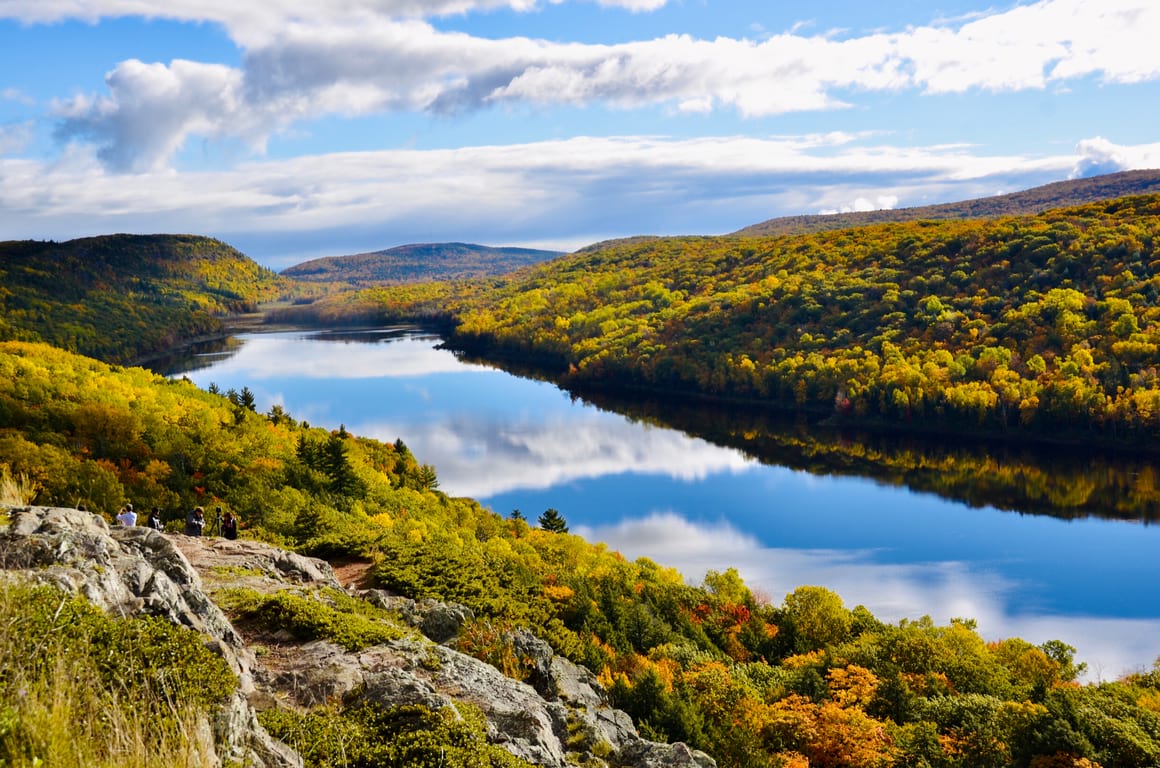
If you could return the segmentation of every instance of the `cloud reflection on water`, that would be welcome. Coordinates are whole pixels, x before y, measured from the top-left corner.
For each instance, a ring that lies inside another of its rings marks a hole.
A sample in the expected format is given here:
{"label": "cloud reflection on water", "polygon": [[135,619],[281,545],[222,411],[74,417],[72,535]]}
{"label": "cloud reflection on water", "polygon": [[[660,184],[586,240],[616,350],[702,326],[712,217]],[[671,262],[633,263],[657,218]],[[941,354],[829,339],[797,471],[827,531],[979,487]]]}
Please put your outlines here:
{"label": "cloud reflection on water", "polygon": [[[381,330],[361,332],[346,332],[335,339],[322,332],[294,332],[247,334],[241,337],[245,343],[241,350],[214,364],[214,371],[221,376],[244,374],[247,379],[259,381],[285,377],[297,377],[309,379],[364,379],[414,377],[451,373],[481,373],[492,369],[460,362],[449,350],[435,348],[428,334],[409,334],[387,339]],[[365,335],[365,341],[355,340],[361,335]]]}
{"label": "cloud reflection on water", "polygon": [[1078,648],[1077,659],[1088,664],[1086,680],[1108,680],[1140,668],[1140,662],[1157,654],[1156,638],[1160,636],[1160,619],[1124,619],[1083,616],[1033,615],[1019,612],[1020,584],[967,562],[945,561],[882,564],[871,560],[872,550],[788,549],[765,546],[756,538],[723,521],[714,526],[690,521],[672,512],[654,512],[645,517],[596,526],[579,526],[573,531],[591,541],[603,542],[631,559],[645,557],[680,571],[690,581],[699,582],[707,571],[734,567],[754,590],[778,605],[786,594],[802,584],[823,585],[841,595],[848,608],[862,603],[881,620],[894,622],[929,615],[940,625],[955,617],[975,618],[980,632],[988,641],[1019,636],[1035,644],[1058,638]]}
{"label": "cloud reflection on water", "polygon": [[588,410],[552,415],[546,420],[481,420],[478,414],[464,414],[434,423],[425,423],[422,429],[399,423],[364,423],[354,425],[355,433],[390,441],[394,435],[405,434],[412,453],[438,468],[441,489],[452,495],[485,498],[515,490],[544,489],[578,480],[627,473],[664,476],[683,481],[699,480],[713,474],[744,471],[756,463],[744,455],[671,430],[649,427]]}

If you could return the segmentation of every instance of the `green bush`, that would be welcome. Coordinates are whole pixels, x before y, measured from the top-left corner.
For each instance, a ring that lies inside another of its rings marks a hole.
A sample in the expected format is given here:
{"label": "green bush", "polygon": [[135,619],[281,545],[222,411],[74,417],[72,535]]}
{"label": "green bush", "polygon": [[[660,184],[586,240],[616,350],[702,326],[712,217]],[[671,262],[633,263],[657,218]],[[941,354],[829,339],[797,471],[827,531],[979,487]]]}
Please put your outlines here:
{"label": "green bush", "polygon": [[457,705],[458,713],[447,709],[434,711],[419,705],[388,707],[372,704],[364,704],[350,709],[320,708],[304,714],[283,710],[269,710],[260,715],[261,722],[271,734],[297,749],[309,768],[523,768],[530,764],[487,742],[484,719],[478,709],[464,704]]}
{"label": "green bush", "polygon": [[329,640],[352,652],[403,637],[407,632],[396,623],[392,614],[332,588],[323,589],[315,596],[304,596],[288,591],[282,591],[272,595],[265,595],[253,590],[241,588],[224,590],[215,596],[221,606],[237,619],[267,631],[285,630],[299,640]]}

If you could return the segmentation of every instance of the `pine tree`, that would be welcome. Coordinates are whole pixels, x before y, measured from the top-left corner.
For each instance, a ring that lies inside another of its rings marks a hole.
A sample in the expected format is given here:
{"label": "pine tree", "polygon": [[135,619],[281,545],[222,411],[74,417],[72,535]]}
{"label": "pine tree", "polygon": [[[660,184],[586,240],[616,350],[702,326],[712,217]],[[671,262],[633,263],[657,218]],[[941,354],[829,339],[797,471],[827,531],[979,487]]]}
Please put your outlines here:
{"label": "pine tree", "polygon": [[556,508],[547,508],[544,513],[539,516],[538,521],[540,528],[546,531],[557,533],[567,533],[569,529],[565,519]]}

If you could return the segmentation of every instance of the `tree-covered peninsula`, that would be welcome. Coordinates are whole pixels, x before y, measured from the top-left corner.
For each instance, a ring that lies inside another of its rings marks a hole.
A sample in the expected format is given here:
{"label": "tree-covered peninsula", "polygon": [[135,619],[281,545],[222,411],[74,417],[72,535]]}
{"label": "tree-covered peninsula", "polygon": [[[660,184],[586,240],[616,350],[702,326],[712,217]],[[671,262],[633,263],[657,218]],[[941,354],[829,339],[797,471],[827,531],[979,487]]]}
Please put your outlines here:
{"label": "tree-covered peninsula", "polygon": [[168,350],[192,339],[221,332],[223,316],[255,310],[257,304],[290,295],[290,283],[219,240],[191,235],[111,235],[60,242],[44,241],[12,241],[0,243],[0,339],[37,340],[104,360],[123,363]]}
{"label": "tree-covered peninsula", "polygon": [[[457,648],[533,685],[540,671],[521,630],[530,628],[559,654],[589,669],[646,737],[685,742],[710,754],[723,766],[1149,766],[1160,760],[1160,674],[1144,671],[1117,681],[1080,685],[1072,648],[1057,640],[1037,646],[1018,639],[985,641],[968,618],[941,627],[922,617],[889,625],[820,586],[802,586],[776,602],[753,593],[733,571],[708,573],[698,586],[651,560],[632,561],[565,532],[540,529],[439,491],[436,471],[417,460],[402,442],[385,443],[306,425],[277,407],[258,414],[247,392],[210,393],[138,368],[122,369],[41,344],[0,343],[0,459],[7,486],[23,496],[20,502],[71,507],[81,504],[106,515],[130,499],[140,511],[159,506],[174,531],[191,505],[224,506],[243,517],[243,536],[343,562],[365,562],[371,583],[402,597],[459,603],[472,611],[453,641]],[[458,730],[425,708],[378,710],[343,702],[322,703],[305,711],[281,708],[271,699],[260,717],[271,731],[291,738],[311,765],[368,765],[408,743],[426,760],[470,760],[465,748],[483,732],[467,714]],[[385,613],[348,596],[325,591],[312,601],[288,592],[269,598],[241,588],[225,588],[215,597],[239,625],[279,632],[264,652],[277,659],[299,644],[319,639],[360,649],[398,636]],[[36,751],[25,700],[5,688],[0,711],[0,757],[13,766]],[[617,765],[621,755],[580,726],[568,735],[569,765]],[[42,592],[8,592],[8,615],[18,615],[27,600],[51,629],[54,598]],[[98,636],[132,637],[136,631],[85,618]],[[216,572],[220,581],[252,579],[246,569]],[[488,765],[516,765],[487,753]],[[373,762],[343,762],[343,753]],[[186,639],[163,637],[176,648]]]}
{"label": "tree-covered peninsula", "polygon": [[908,222],[776,237],[683,237],[631,241],[579,253],[485,283],[381,289],[335,298],[310,309],[319,317],[439,319],[451,329],[452,345],[483,355],[531,361],[568,387],[646,390],[699,395],[830,415],[838,422],[887,424],[915,431],[956,432],[1153,446],[1160,433],[1160,195],[1125,198],[1026,216],[981,220]]}

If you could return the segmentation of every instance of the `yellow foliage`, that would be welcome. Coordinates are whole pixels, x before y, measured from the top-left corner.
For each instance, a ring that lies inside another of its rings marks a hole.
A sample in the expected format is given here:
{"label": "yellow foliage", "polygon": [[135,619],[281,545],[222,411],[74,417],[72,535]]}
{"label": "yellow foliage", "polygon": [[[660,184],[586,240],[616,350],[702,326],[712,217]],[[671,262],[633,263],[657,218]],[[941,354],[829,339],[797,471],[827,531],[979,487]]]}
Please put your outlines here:
{"label": "yellow foliage", "polygon": [[842,707],[865,706],[874,698],[879,682],[877,676],[869,670],[863,667],[851,664],[844,668],[832,668],[827,675],[827,681],[834,700]]}
{"label": "yellow foliage", "polygon": [[1137,705],[1143,708],[1160,713],[1160,691],[1152,689],[1146,691],[1139,696],[1137,700]]}
{"label": "yellow foliage", "polygon": [[544,594],[548,599],[561,602],[571,599],[575,594],[573,589],[565,585],[548,585],[544,587]]}
{"label": "yellow foliage", "polygon": [[781,760],[782,768],[810,768],[810,762],[807,757],[796,751],[779,753],[778,756]]}
{"label": "yellow foliage", "polygon": [[807,653],[790,656],[783,660],[782,666],[791,669],[798,669],[817,666],[822,666],[824,662],[824,651],[820,649]]}

